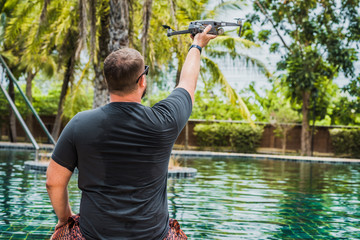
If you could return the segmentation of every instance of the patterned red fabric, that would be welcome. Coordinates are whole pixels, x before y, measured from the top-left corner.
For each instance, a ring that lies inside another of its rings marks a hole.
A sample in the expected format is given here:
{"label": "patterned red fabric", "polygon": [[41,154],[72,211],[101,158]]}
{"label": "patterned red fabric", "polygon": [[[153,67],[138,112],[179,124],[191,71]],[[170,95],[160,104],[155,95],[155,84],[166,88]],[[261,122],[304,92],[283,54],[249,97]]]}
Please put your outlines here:
{"label": "patterned red fabric", "polygon": [[169,224],[170,228],[167,235],[164,239],[165,240],[186,240],[187,238],[186,234],[180,229],[180,226],[177,220],[170,218],[169,220]]}
{"label": "patterned red fabric", "polygon": [[70,217],[69,218],[67,224],[64,225],[55,230],[54,234],[52,235],[51,240],[86,240],[82,235],[81,231],[80,233],[79,221],[80,215],[78,214]]}
{"label": "patterned red fabric", "polygon": [[[62,226],[55,230],[54,234],[52,235],[51,240],[86,240],[83,236],[80,230],[79,223],[80,215],[78,214],[70,217],[69,216],[68,222],[67,224]],[[185,240],[188,238],[187,237],[184,232],[180,229],[180,226],[177,220],[169,218],[169,225],[170,227],[167,236],[163,239],[166,240]]]}

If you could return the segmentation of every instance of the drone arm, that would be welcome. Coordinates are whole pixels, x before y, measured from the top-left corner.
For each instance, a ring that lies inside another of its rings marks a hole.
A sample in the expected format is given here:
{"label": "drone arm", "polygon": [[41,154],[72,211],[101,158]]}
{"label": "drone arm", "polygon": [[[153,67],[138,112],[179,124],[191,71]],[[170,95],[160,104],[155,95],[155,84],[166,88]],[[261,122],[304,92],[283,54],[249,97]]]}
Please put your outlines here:
{"label": "drone arm", "polygon": [[220,25],[223,26],[242,26],[240,24],[228,22],[221,22]]}
{"label": "drone arm", "polygon": [[221,26],[235,26],[239,27],[239,31],[238,35],[239,37],[241,36],[242,24],[240,23],[223,22],[221,22]]}
{"label": "drone arm", "polygon": [[183,30],[179,31],[175,31],[169,32],[167,34],[168,37],[171,36],[183,34],[189,34],[192,32],[189,30]]}

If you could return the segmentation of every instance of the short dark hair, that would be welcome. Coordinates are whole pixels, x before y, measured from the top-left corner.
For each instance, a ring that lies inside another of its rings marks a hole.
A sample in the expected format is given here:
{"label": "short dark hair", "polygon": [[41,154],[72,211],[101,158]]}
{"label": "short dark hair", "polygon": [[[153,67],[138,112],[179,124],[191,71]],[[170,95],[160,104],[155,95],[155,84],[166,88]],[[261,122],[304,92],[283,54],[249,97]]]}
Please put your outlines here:
{"label": "short dark hair", "polygon": [[129,48],[123,48],[113,52],[107,56],[104,62],[104,73],[108,88],[109,92],[114,93],[129,93],[137,88],[136,79],[140,76],[143,71],[144,67],[144,59],[140,53],[137,50]]}

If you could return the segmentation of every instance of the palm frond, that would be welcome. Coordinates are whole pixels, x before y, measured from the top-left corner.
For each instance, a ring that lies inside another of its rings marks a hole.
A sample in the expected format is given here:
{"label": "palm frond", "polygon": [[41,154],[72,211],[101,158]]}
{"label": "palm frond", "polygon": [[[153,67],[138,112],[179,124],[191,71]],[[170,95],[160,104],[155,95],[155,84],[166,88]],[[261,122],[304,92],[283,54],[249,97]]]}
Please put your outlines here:
{"label": "palm frond", "polygon": [[266,77],[270,78],[272,76],[271,72],[267,69],[266,65],[260,60],[252,57],[245,53],[231,52],[224,50],[209,49],[205,52],[209,57],[216,58],[220,58],[225,59],[228,55],[232,60],[236,60],[243,61],[247,66],[250,64],[256,67],[259,72],[263,73]]}
{"label": "palm frond", "polygon": [[221,3],[217,5],[213,8],[205,13],[204,17],[207,18],[215,18],[221,11],[236,10],[241,10],[241,5],[246,5],[246,3],[239,1],[222,1]]}
{"label": "palm frond", "polygon": [[77,99],[77,97],[81,94],[82,88],[81,90],[81,85],[85,76],[86,73],[92,61],[91,57],[85,66],[77,83],[75,86],[75,88],[71,90],[71,95],[69,112],[71,116],[74,116],[77,112],[75,109],[76,105],[75,103]]}
{"label": "palm frond", "polygon": [[253,126],[255,126],[253,120],[251,119],[251,115],[245,103],[242,99],[231,86],[226,79],[219,68],[219,66],[209,58],[203,56],[202,59],[203,63],[207,66],[207,69],[209,69],[213,81],[221,85],[222,87],[221,91],[222,90],[229,99],[232,105],[238,107],[239,110],[242,117],[246,120]]}
{"label": "palm frond", "polygon": [[234,37],[224,35],[222,36],[218,36],[209,43],[209,46],[234,46],[234,48],[236,44],[239,44],[240,46],[245,48],[260,47],[259,45],[249,40],[237,37],[234,38]]}
{"label": "palm frond", "polygon": [[5,34],[5,38],[9,41],[14,41],[18,36],[21,32],[21,28],[22,30],[24,24],[28,26],[34,24],[28,21],[30,20],[29,16],[30,14],[34,12],[34,10],[36,7],[36,2],[31,2],[26,4],[25,3],[19,4],[16,8],[13,14],[13,16],[9,21],[6,28]]}

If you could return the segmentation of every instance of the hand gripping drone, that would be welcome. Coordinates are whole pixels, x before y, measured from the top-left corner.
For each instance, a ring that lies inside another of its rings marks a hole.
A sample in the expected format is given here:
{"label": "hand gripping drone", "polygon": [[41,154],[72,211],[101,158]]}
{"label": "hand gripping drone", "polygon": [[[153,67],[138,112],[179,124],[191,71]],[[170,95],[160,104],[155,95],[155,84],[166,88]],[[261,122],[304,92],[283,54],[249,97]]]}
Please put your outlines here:
{"label": "hand gripping drone", "polygon": [[225,32],[224,31],[223,27],[232,26],[238,26],[239,28],[239,34],[238,34],[240,37],[242,26],[242,21],[239,17],[234,19],[238,21],[236,23],[219,21],[221,22],[210,20],[202,20],[194,21],[190,22],[188,29],[188,30],[175,31],[168,26],[167,25],[163,25],[164,28],[167,29],[167,35],[168,37],[176,35],[185,34],[192,34],[194,37],[197,33],[201,33],[205,29],[207,25],[212,25],[212,27],[209,33],[210,34],[217,35],[221,35]]}

